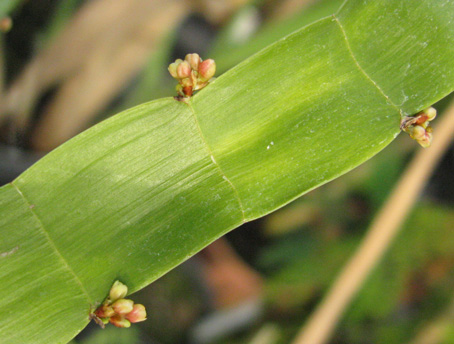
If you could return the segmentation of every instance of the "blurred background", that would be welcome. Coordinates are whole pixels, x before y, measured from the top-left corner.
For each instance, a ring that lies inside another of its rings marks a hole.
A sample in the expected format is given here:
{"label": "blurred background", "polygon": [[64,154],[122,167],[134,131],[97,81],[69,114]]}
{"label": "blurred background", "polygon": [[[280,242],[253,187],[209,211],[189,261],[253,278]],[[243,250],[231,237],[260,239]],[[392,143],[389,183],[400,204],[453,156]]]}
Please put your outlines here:
{"label": "blurred background", "polygon": [[[153,99],[175,95],[175,82],[166,71],[169,63],[195,51],[204,59],[215,58],[219,75],[269,44],[309,23],[335,12],[341,4],[340,0],[0,0],[0,185],[11,181],[44,154],[94,124],[120,111]],[[290,343],[362,240],[372,220],[388,196],[419,146],[406,136],[400,135],[390,146],[366,163],[265,218],[243,225],[132,297],[147,307],[148,320],[129,329],[119,329],[109,326],[104,330],[91,323],[71,344],[188,343],[239,343],[262,344]],[[454,186],[452,174],[454,167],[454,150],[450,147],[444,156],[402,229],[347,310],[330,342],[355,344],[374,343],[454,343]],[[434,327],[439,329],[432,342],[420,341],[421,335]],[[441,114],[451,99],[446,99],[435,106]]]}

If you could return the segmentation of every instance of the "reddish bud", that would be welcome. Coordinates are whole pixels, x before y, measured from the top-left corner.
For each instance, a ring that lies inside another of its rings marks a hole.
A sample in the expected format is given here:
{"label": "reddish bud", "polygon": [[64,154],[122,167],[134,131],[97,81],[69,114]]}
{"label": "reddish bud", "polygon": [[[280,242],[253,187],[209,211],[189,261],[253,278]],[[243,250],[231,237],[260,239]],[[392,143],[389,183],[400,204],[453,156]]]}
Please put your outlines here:
{"label": "reddish bud", "polygon": [[187,54],[185,58],[185,59],[190,65],[192,69],[192,70],[197,71],[198,69],[199,64],[201,61],[200,56],[196,53],[192,53],[194,54]]}
{"label": "reddish bud", "polygon": [[132,300],[126,299],[120,299],[118,300],[112,304],[112,307],[116,314],[123,315],[124,315],[132,311],[133,309],[134,303]]}
{"label": "reddish bud", "polygon": [[193,90],[192,86],[187,86],[189,87],[183,87],[183,92],[184,96],[189,97],[191,97],[193,93]]}
{"label": "reddish bud", "polygon": [[114,315],[115,313],[114,309],[111,306],[104,304],[98,308],[95,312],[94,314],[99,318],[108,318]]}
{"label": "reddish bud", "polygon": [[117,280],[118,281],[115,281],[111,288],[109,295],[110,301],[113,302],[119,299],[120,299],[124,298],[127,294],[128,290],[127,286]]}
{"label": "reddish bud", "polygon": [[208,80],[212,78],[214,75],[216,70],[216,66],[215,61],[211,59],[207,59],[200,63],[199,66],[198,71],[200,75],[204,80]]}
{"label": "reddish bud", "polygon": [[130,321],[121,316],[117,315],[112,317],[108,320],[115,326],[121,328],[129,328],[131,325]]}
{"label": "reddish bud", "polygon": [[131,323],[135,323],[139,322],[147,320],[146,319],[146,311],[145,307],[141,304],[135,304],[132,311],[125,316]]}
{"label": "reddish bud", "polygon": [[191,68],[188,62],[186,61],[184,61],[178,65],[177,68],[177,74],[178,78],[182,79],[190,77],[191,73]]}
{"label": "reddish bud", "polygon": [[414,124],[419,125],[424,127],[427,126],[428,120],[428,116],[425,114],[423,113],[414,118],[416,118],[416,119]]}

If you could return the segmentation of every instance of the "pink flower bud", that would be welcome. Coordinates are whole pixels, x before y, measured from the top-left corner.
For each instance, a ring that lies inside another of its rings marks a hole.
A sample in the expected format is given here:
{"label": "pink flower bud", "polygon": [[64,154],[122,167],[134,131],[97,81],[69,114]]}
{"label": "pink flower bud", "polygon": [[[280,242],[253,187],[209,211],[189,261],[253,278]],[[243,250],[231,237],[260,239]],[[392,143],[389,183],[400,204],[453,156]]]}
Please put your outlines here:
{"label": "pink flower bud", "polygon": [[168,68],[168,70],[172,77],[178,79],[177,70],[178,66],[184,61],[180,59],[178,59],[174,61],[176,62],[170,64]]}
{"label": "pink flower bud", "polygon": [[112,307],[116,314],[123,315],[124,315],[132,311],[133,309],[134,303],[132,300],[126,299],[120,299],[118,300],[112,304]]}
{"label": "pink flower bud", "polygon": [[115,326],[121,328],[129,328],[131,325],[130,321],[121,316],[117,315],[112,317],[108,320]]}
{"label": "pink flower bud", "polygon": [[192,69],[193,70],[197,72],[200,61],[201,60],[199,55],[196,53],[192,53],[194,54],[187,54],[185,58],[185,59],[190,65]]}
{"label": "pink flower bud", "polygon": [[177,68],[177,77],[181,79],[190,77],[191,73],[191,68],[188,62],[186,61],[184,61],[178,65]]}
{"label": "pink flower bud", "polygon": [[132,311],[125,316],[131,323],[135,323],[139,322],[147,320],[146,319],[146,311],[145,307],[141,304],[135,304]]}
{"label": "pink flower bud", "polygon": [[214,75],[216,70],[216,66],[215,61],[211,59],[207,59],[200,63],[199,66],[198,71],[200,75],[204,80],[208,80],[212,78]]}
{"label": "pink flower bud", "polygon": [[128,290],[127,286],[117,280],[118,281],[115,281],[111,288],[109,295],[110,301],[113,302],[119,299],[120,299],[124,298],[127,294]]}

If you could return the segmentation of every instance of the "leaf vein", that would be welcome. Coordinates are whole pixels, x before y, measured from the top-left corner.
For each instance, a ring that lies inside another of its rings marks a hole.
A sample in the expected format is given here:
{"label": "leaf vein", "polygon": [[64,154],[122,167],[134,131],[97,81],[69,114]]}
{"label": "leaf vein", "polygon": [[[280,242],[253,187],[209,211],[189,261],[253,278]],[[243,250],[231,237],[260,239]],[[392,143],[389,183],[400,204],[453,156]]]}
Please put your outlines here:
{"label": "leaf vein", "polygon": [[9,183],[12,185],[27,205],[29,210],[32,214],[32,215],[36,220],[43,234],[47,240],[49,244],[63,264],[66,269],[73,277],[73,278],[80,287],[81,291],[86,297],[90,304],[94,304],[94,303],[80,279],[71,267],[58,249],[56,245],[45,228],[43,223],[34,210],[32,205],[22,192],[14,182]]}
{"label": "leaf vein", "polygon": [[346,34],[346,32],[342,24],[335,14],[332,15],[332,16],[337,24],[341,31],[346,44],[346,46],[355,64],[360,72],[372,83],[383,96],[389,104],[395,108],[400,114],[402,116],[403,116],[402,111],[390,98],[377,83],[370,76],[362,67],[355,56],[352,49],[348,38]]}
{"label": "leaf vein", "polygon": [[218,171],[221,176],[230,186],[233,190],[241,211],[242,221],[243,223],[247,222],[244,207],[242,201],[239,194],[238,190],[232,182],[226,175],[216,160],[213,153],[204,136],[202,131],[194,109],[193,108],[189,101],[188,104],[189,107],[193,116],[196,128],[203,143],[213,163],[216,167]]}

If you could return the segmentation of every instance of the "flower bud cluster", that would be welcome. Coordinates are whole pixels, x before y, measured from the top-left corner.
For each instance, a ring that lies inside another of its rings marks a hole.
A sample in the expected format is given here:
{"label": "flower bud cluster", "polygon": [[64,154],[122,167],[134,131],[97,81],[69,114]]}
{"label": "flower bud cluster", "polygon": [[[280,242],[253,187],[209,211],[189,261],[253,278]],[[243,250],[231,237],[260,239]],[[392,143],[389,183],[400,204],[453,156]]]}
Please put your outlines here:
{"label": "flower bud cluster", "polygon": [[119,281],[115,281],[110,291],[109,295],[105,300],[102,305],[98,307],[94,313],[100,324],[104,325],[110,322],[117,327],[126,328],[130,327],[132,323],[140,322],[146,320],[146,312],[145,307],[141,304],[136,304],[131,300],[123,298],[127,295],[128,287]]}
{"label": "flower bud cluster", "polygon": [[198,54],[194,53],[192,54],[187,54],[184,60],[178,59],[169,65],[168,70],[172,77],[176,79],[179,83],[176,88],[179,96],[184,98],[191,97],[194,91],[204,88],[214,76],[216,69],[215,61],[211,59],[202,60]]}
{"label": "flower bud cluster", "polygon": [[411,117],[406,117],[402,120],[401,125],[401,129],[408,133],[412,139],[416,140],[421,146],[425,148],[429,147],[432,141],[433,136],[432,131],[432,127],[428,124],[436,117],[437,111],[432,107],[430,107]]}

